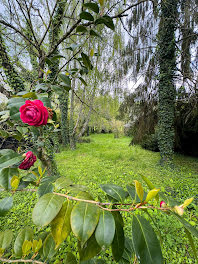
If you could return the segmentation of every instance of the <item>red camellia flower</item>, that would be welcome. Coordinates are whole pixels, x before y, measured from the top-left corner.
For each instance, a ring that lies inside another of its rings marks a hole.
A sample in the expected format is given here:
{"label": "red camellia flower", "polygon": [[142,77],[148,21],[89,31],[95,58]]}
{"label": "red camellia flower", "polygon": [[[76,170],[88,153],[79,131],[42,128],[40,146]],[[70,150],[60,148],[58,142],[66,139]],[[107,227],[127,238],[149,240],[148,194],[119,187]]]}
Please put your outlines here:
{"label": "red camellia flower", "polygon": [[31,152],[33,151],[28,151],[28,152],[23,155],[25,155],[25,159],[23,161],[19,166],[19,169],[27,170],[28,169],[32,166],[33,166],[33,165],[37,159],[36,156]]}
{"label": "red camellia flower", "polygon": [[161,208],[166,207],[166,203],[163,201],[160,202],[160,207],[163,207]]}
{"label": "red camellia flower", "polygon": [[21,114],[20,115],[21,120],[25,123],[29,124],[30,126],[34,126],[38,127],[39,126],[45,125],[47,124],[48,116],[49,116],[47,108],[43,105],[43,102],[39,100],[35,100],[33,101],[27,100],[24,105],[21,106],[19,110]]}

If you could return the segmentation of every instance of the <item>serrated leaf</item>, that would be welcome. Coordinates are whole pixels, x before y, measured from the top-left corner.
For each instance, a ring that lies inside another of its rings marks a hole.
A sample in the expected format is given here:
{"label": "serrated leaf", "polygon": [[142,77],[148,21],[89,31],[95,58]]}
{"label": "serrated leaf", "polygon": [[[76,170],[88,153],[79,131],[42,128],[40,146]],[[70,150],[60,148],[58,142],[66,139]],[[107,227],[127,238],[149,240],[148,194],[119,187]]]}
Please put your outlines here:
{"label": "serrated leaf", "polygon": [[70,218],[72,209],[72,205],[70,201],[66,201],[63,205],[60,211],[56,217],[54,219],[51,224],[51,229],[52,235],[56,244],[56,248],[57,247],[66,239],[69,234],[71,230]]}
{"label": "serrated leaf", "polygon": [[10,183],[13,190],[16,190],[18,188],[20,181],[19,177],[15,175],[11,178],[11,183]]}
{"label": "serrated leaf", "polygon": [[85,7],[93,11],[98,14],[99,12],[99,6],[95,3],[87,3],[83,5]]}
{"label": "serrated leaf", "polygon": [[43,257],[44,255],[45,259],[49,259],[53,257],[56,253],[55,246],[55,242],[51,234],[49,234],[45,240],[43,244]]}
{"label": "serrated leaf", "polygon": [[135,180],[134,183],[135,181],[135,186],[136,192],[141,202],[143,201],[144,193],[143,187],[142,187],[141,183]]}
{"label": "serrated leaf", "polygon": [[100,247],[104,246],[106,247],[110,246],[113,240],[115,233],[115,223],[113,215],[109,212],[105,210],[102,210],[100,214],[99,222],[97,227],[95,233],[96,240]]}
{"label": "serrated leaf", "polygon": [[93,233],[92,235],[88,240],[82,247],[79,244],[79,250],[80,260],[82,261],[86,261],[91,259],[95,256],[101,251],[101,247],[98,244],[95,238],[95,236]]}
{"label": "serrated leaf", "polygon": [[14,152],[15,153],[11,153],[7,155],[3,156],[0,157],[0,169],[10,167],[16,164],[17,164],[23,160],[23,157],[20,155]]}
{"label": "serrated leaf", "polygon": [[20,257],[22,256],[22,247],[25,240],[31,241],[33,237],[33,232],[31,228],[30,227],[26,227],[22,230],[21,230],[16,239],[14,244],[14,248],[15,256]]}
{"label": "serrated leaf", "polygon": [[0,232],[0,248],[4,250],[10,246],[13,236],[13,232],[10,230],[6,230],[2,232]]}
{"label": "serrated leaf", "polygon": [[80,13],[80,19],[82,19],[90,21],[94,21],[94,17],[88,12],[83,11],[83,12]]}
{"label": "serrated leaf", "polygon": [[82,243],[83,244],[90,238],[94,231],[98,222],[99,218],[99,210],[97,206],[93,204],[82,202],[76,204],[72,211],[71,216],[71,227],[74,234]]}
{"label": "serrated leaf", "polygon": [[0,200],[0,216],[5,216],[8,211],[12,208],[13,204],[13,197],[11,196],[9,197],[5,197],[5,198]]}
{"label": "serrated leaf", "polygon": [[56,216],[59,212],[61,208],[64,201],[64,197],[61,197],[52,193],[47,193],[41,197],[35,206],[32,213],[32,218],[34,223],[39,226],[45,226],[49,224]]}
{"label": "serrated leaf", "polygon": [[22,254],[26,256],[27,254],[28,256],[32,248],[32,242],[27,240],[26,239],[23,243],[22,248]]}
{"label": "serrated leaf", "polygon": [[111,246],[112,250],[113,258],[118,262],[121,258],[123,254],[124,250],[125,239],[124,235],[123,224],[123,220],[121,215],[120,212],[112,212],[115,222],[115,235]]}
{"label": "serrated leaf", "polygon": [[82,33],[87,32],[87,28],[84,26],[81,25],[77,27],[76,30],[77,34],[79,32],[84,32]]}
{"label": "serrated leaf", "polygon": [[146,202],[147,202],[151,200],[156,197],[158,193],[160,190],[161,189],[154,189],[150,191],[149,191],[148,195],[147,193]]}
{"label": "serrated leaf", "polygon": [[113,184],[102,184],[100,185],[102,189],[107,195],[111,197],[115,200],[118,201],[123,202],[124,200],[128,195],[128,193],[121,187],[117,185]]}
{"label": "serrated leaf", "polygon": [[137,257],[141,263],[149,264],[153,264],[153,263],[157,264],[161,264],[163,263],[163,259],[160,244],[154,231],[153,230],[152,226],[150,224],[146,219],[141,216],[133,214],[132,227],[132,236],[133,246]]}
{"label": "serrated leaf", "polygon": [[11,188],[11,183],[10,185],[11,179],[13,176],[18,174],[18,169],[12,168],[3,168],[5,169],[0,169],[0,185],[3,186],[6,190],[10,190]]}

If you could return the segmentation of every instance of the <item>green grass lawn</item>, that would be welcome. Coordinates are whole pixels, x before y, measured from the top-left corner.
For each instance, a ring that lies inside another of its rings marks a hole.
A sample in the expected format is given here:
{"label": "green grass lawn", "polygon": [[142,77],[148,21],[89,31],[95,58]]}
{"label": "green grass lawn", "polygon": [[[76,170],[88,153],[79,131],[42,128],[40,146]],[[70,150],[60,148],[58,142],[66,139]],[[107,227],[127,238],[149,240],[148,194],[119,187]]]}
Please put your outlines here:
{"label": "green grass lawn", "polygon": [[[178,200],[180,205],[186,199],[192,197],[196,198],[185,213],[186,220],[190,221],[192,225],[197,226],[198,222],[197,203],[198,205],[198,159],[180,155],[175,155],[174,160],[175,167],[171,169],[165,169],[159,165],[160,154],[142,149],[140,146],[129,146],[131,138],[125,137],[115,139],[112,134],[90,135],[91,143],[86,143],[78,144],[76,150],[63,149],[60,154],[55,155],[61,175],[71,179],[74,183],[88,185],[91,193],[95,198],[99,195],[104,199],[104,194],[100,188],[100,183],[113,183],[124,187],[135,180],[141,181],[146,191],[147,189],[140,177],[141,174],[147,177],[156,187],[160,187],[170,195]],[[163,254],[166,264],[175,264],[196,263],[184,231],[180,224],[175,221],[171,216],[163,215],[153,211],[153,215],[156,219],[154,228],[161,230]],[[28,225],[32,225],[36,232],[37,228],[32,224],[31,215],[31,207],[29,210],[29,204],[33,208],[36,198],[36,194],[17,193],[15,196],[15,207],[7,214],[7,218],[0,219],[0,225],[2,229],[11,228],[17,231],[21,226]],[[126,229],[126,233],[130,235],[131,218],[124,213],[124,219],[127,224]],[[58,254],[60,259],[66,250],[63,247]],[[107,256],[107,263],[113,263]],[[0,193],[1,198],[6,195]],[[65,242],[69,248],[69,242]],[[108,250],[106,255],[108,256]]]}

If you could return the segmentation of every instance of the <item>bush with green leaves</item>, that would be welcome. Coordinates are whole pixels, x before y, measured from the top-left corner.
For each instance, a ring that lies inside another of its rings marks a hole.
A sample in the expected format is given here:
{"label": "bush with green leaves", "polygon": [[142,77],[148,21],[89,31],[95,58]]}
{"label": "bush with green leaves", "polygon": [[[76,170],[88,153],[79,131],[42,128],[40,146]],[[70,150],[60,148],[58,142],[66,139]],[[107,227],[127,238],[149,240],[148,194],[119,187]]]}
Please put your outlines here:
{"label": "bush with green leaves", "polygon": [[[105,263],[105,260],[101,259],[102,252],[111,248],[112,260],[121,264],[135,263],[152,264],[164,263],[160,243],[158,236],[151,223],[147,220],[147,216],[153,222],[152,211],[174,216],[184,227],[196,259],[197,255],[192,236],[198,237],[198,230],[185,220],[182,216],[185,208],[192,202],[194,198],[189,198],[180,205],[168,197],[151,183],[146,177],[142,176],[143,181],[147,184],[149,191],[145,191],[139,181],[130,182],[125,188],[114,184],[101,184],[101,188],[108,201],[103,201],[100,197],[94,198],[84,185],[74,184],[64,176],[49,174],[48,160],[45,160],[46,150],[45,142],[47,134],[55,130],[57,126],[56,122],[52,120],[52,110],[48,108],[50,103],[49,99],[34,94],[35,100],[30,101],[26,100],[29,96],[31,100],[33,95],[25,94],[12,98],[8,101],[9,115],[19,125],[28,129],[35,146],[26,154],[7,149],[0,150],[0,184],[10,195],[0,200],[0,216],[5,218],[7,212],[12,208],[14,196],[18,192],[36,192],[38,199],[32,211],[32,221],[39,228],[35,231],[29,225],[16,234],[9,230],[3,230],[0,234],[0,261],[10,263],[14,262],[43,263],[51,263],[63,243],[70,238],[75,237],[77,241],[77,252],[68,251],[62,263],[79,263],[83,264],[98,263]],[[125,214],[130,215],[132,224],[130,232],[125,232],[124,221]],[[35,155],[40,158],[41,166],[33,168],[35,160]],[[46,113],[48,113],[48,119],[46,125]]]}

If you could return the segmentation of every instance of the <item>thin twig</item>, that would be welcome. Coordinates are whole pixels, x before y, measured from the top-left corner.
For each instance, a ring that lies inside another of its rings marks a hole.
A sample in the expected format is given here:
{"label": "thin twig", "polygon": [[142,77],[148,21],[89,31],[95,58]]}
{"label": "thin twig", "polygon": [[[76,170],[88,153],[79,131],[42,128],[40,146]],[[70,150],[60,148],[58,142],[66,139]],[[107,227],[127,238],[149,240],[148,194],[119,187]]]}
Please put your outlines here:
{"label": "thin twig", "polygon": [[37,261],[38,260],[34,260],[28,259],[30,260],[20,259],[14,260],[8,259],[0,258],[0,261],[8,263],[20,263],[18,262],[28,263],[43,264],[45,264],[45,262]]}

